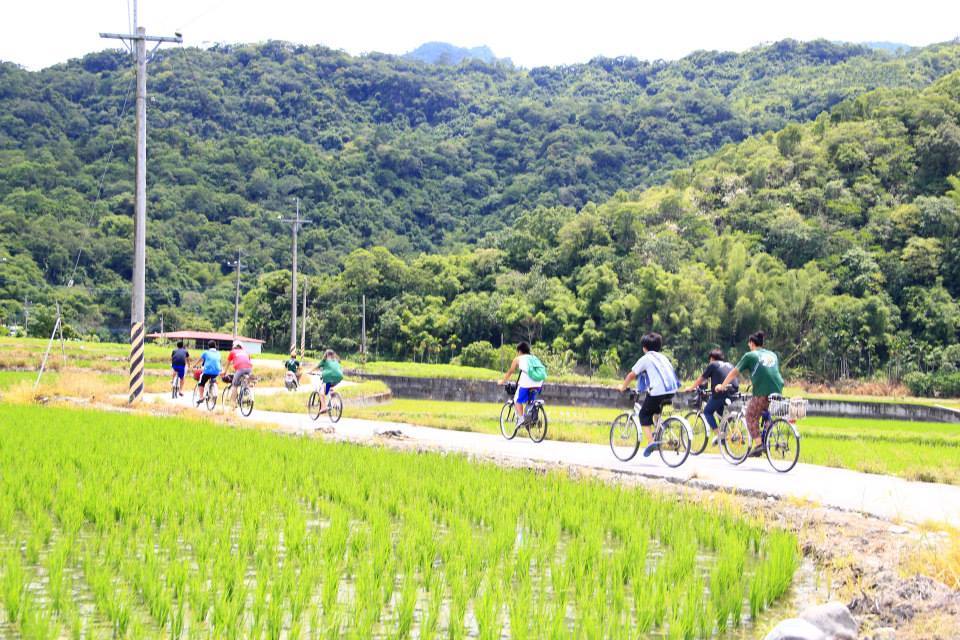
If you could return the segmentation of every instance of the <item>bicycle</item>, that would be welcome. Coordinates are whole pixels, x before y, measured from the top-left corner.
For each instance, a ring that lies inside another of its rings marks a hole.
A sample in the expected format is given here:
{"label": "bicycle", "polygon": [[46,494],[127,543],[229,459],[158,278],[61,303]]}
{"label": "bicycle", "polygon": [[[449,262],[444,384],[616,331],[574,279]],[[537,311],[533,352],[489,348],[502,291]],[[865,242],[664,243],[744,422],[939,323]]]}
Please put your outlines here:
{"label": "bicycle", "polygon": [[517,434],[521,428],[526,428],[529,439],[533,442],[540,443],[545,439],[548,428],[548,419],[544,406],[543,400],[539,399],[539,393],[526,403],[523,419],[519,424],[516,419],[514,398],[517,390],[517,383],[511,382],[504,386],[507,398],[501,409],[500,416],[500,430],[505,439],[512,440]]}
{"label": "bicycle", "polygon": [[[252,389],[256,381],[252,375],[246,375],[241,380],[237,389],[237,393],[234,402],[244,417],[250,417],[254,406],[254,394]],[[227,374],[222,377],[225,387],[222,392],[221,400],[222,406],[226,411],[228,404],[228,397],[232,388],[233,374]]]}
{"label": "bicycle", "polygon": [[[691,428],[684,418],[674,415],[664,419],[662,415],[657,415],[653,430],[653,442],[659,444],[658,449],[662,460],[668,467],[677,468],[685,462],[691,452]],[[624,463],[633,459],[639,450],[642,428],[639,422],[639,414],[642,402],[638,390],[629,390],[630,398],[633,404],[633,409],[618,416],[611,423],[609,440],[611,450],[616,458]]]}
{"label": "bicycle", "polygon": [[209,411],[213,411],[216,406],[218,397],[217,391],[216,377],[209,380],[204,388],[204,396],[201,398],[199,385],[195,386],[193,393],[193,400],[194,406],[199,406],[201,401],[205,401],[206,406]]}
{"label": "bicycle", "polygon": [[698,456],[706,449],[709,439],[709,429],[704,417],[703,409],[710,394],[708,390],[704,387],[699,387],[694,390],[695,396],[690,402],[689,406],[693,411],[688,411],[684,417],[687,421],[691,428],[691,455]]}
{"label": "bicycle", "polygon": [[317,388],[311,394],[308,400],[307,408],[308,414],[312,420],[316,421],[322,413],[327,413],[330,420],[334,424],[338,422],[342,416],[343,406],[343,401],[340,395],[336,391],[332,390],[327,397],[327,408],[321,411],[321,391]]}
{"label": "bicycle", "polygon": [[[800,434],[794,423],[806,416],[806,401],[801,398],[790,399],[778,394],[772,394],[769,409],[761,414],[761,431],[760,435],[767,460],[773,469],[781,473],[789,472],[798,462],[800,450]],[[742,463],[746,458],[746,453],[736,464]]]}
{"label": "bicycle", "polygon": [[171,384],[172,391],[171,392],[171,396],[174,400],[178,399],[180,395],[181,385],[181,381],[179,375],[175,375]]}

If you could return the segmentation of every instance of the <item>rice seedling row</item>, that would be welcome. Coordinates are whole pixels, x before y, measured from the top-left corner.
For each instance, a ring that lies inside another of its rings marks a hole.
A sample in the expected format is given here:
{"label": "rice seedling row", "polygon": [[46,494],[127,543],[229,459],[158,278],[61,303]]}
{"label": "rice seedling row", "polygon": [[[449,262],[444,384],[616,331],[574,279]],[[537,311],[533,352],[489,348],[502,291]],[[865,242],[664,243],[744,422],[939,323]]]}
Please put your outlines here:
{"label": "rice seedling row", "polygon": [[418,454],[284,437],[190,421],[78,410],[0,404],[0,634],[32,638],[149,637],[200,638],[424,638],[655,637],[678,638],[720,637],[752,621],[789,589],[799,560],[795,537],[721,507],[688,504],[640,490],[473,462],[459,456]]}

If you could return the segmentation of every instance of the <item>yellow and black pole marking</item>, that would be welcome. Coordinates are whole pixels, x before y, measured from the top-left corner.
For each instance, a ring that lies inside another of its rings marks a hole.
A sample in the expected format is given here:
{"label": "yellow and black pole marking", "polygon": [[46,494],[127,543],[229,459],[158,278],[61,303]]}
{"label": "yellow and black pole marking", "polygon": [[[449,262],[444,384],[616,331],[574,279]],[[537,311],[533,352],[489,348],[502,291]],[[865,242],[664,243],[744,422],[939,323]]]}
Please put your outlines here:
{"label": "yellow and black pole marking", "polygon": [[144,389],[144,322],[136,322],[131,325],[131,344],[129,374],[129,404],[137,403],[142,397]]}

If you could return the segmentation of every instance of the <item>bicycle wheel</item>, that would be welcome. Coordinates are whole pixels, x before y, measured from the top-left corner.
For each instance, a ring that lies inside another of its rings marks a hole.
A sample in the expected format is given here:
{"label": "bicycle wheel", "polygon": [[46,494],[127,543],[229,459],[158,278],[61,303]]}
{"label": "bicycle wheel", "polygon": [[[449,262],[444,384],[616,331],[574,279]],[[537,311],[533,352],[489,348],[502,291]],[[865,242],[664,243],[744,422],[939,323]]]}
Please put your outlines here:
{"label": "bicycle wheel", "polygon": [[623,413],[615,418],[611,424],[609,438],[611,450],[617,459],[624,462],[630,461],[637,453],[640,443],[640,437],[639,428],[629,413]]}
{"label": "bicycle wheel", "polygon": [[660,444],[658,450],[661,458],[667,466],[674,468],[683,464],[689,456],[691,449],[690,427],[685,420],[677,416],[672,416],[662,421],[658,440]]}
{"label": "bicycle wheel", "polygon": [[515,437],[517,430],[516,417],[514,411],[514,403],[509,400],[505,401],[501,409],[499,421],[501,433],[505,439],[510,440]]}
{"label": "bicycle wheel", "polygon": [[193,406],[198,406],[202,400],[200,392],[200,386],[195,386],[192,396]]}
{"label": "bicycle wheel", "polygon": [[310,418],[315,421],[319,418],[321,410],[320,392],[314,390],[311,394],[308,401],[307,411]]}
{"label": "bicycle wheel", "polygon": [[691,427],[691,449],[690,453],[695,456],[701,454],[706,448],[709,441],[709,434],[706,422],[702,413],[693,411],[686,414],[685,419]]}
{"label": "bicycle wheel", "polygon": [[216,406],[218,397],[217,394],[217,389],[216,385],[211,382],[209,382],[207,388],[206,405],[209,411],[213,411]]}
{"label": "bicycle wheel", "polygon": [[239,392],[238,403],[241,413],[244,417],[248,417],[251,415],[254,405],[254,398],[252,390],[248,387],[244,385],[241,388]]}
{"label": "bicycle wheel", "polygon": [[742,463],[746,458],[751,447],[752,441],[746,421],[742,413],[730,415],[723,428],[724,436],[721,441],[721,446],[724,456],[728,461],[736,465]]}
{"label": "bicycle wheel", "polygon": [[332,392],[328,399],[328,411],[329,417],[332,423],[336,423],[341,419],[343,408],[343,402],[338,393]]}
{"label": "bicycle wheel", "polygon": [[179,393],[179,378],[175,377],[172,383],[171,388],[172,386],[171,395],[172,399],[177,400]]}
{"label": "bicycle wheel", "polygon": [[778,472],[785,473],[791,470],[797,463],[800,451],[800,438],[795,426],[783,419],[778,419],[773,422],[766,436],[765,443],[766,457],[773,468]]}
{"label": "bicycle wheel", "polygon": [[528,421],[527,424],[528,433],[531,440],[536,443],[542,442],[546,437],[548,425],[548,419],[545,410],[543,406],[539,406],[535,408],[536,414],[535,418],[532,422]]}
{"label": "bicycle wheel", "polygon": [[[221,408],[223,412],[226,412],[230,406],[230,397],[231,385],[228,384],[222,391],[220,396]],[[236,399],[234,399],[233,403],[236,403]]]}

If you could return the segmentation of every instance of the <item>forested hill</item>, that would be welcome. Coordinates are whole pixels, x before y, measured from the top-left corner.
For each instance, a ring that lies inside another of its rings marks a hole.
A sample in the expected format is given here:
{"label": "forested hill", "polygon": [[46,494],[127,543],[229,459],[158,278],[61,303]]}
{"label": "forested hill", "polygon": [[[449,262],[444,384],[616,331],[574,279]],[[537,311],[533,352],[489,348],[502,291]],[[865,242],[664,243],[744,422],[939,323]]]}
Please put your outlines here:
{"label": "forested hill", "polygon": [[[277,212],[289,212],[297,195],[313,222],[302,235],[307,273],[335,272],[343,256],[358,246],[384,245],[399,255],[455,247],[504,228],[521,213],[539,206],[580,208],[589,201],[602,202],[619,190],[652,184],[686,162],[754,134],[812,118],[842,100],[877,86],[918,88],[960,66],[960,46],[937,46],[894,57],[860,46],[786,41],[738,54],[700,51],[674,63],[604,58],[573,66],[524,70],[475,62],[439,67],[381,55],[354,57],[333,50],[273,42],[261,45],[161,51],[150,67],[150,155],[149,314],[166,307],[216,326],[229,322],[232,292],[225,260],[242,245],[252,272],[261,273],[288,265],[288,231],[276,222]],[[43,305],[52,302],[51,287],[67,283],[79,248],[84,248],[74,288],[61,292],[79,329],[124,332],[130,259],[133,153],[132,107],[128,104],[117,139],[116,123],[132,87],[129,59],[118,52],[104,52],[34,73],[0,63],[0,258],[0,297],[7,316],[18,313],[24,295]],[[103,195],[94,206],[99,180],[104,170]]]}
{"label": "forested hill", "polygon": [[[758,136],[677,172],[663,185],[631,193],[622,192],[601,205],[589,204],[578,212],[560,207],[540,207],[519,216],[516,226],[525,232],[504,231],[488,238],[479,250],[404,261],[383,249],[359,250],[345,260],[343,273],[326,284],[317,305],[323,321],[314,328],[316,341],[350,350],[360,332],[355,300],[365,292],[373,320],[368,321],[375,349],[388,356],[447,359],[471,342],[532,339],[552,368],[573,362],[605,367],[609,375],[636,357],[640,336],[651,328],[663,332],[669,353],[692,375],[712,346],[740,352],[749,333],[763,327],[790,372],[830,378],[922,369],[942,371],[952,386],[942,393],[960,394],[960,304],[960,71],[923,90],[878,90],[842,103],[813,122]],[[285,273],[269,274],[245,299],[247,328],[267,337],[285,336]],[[486,349],[466,347],[463,357],[483,358]]]}

